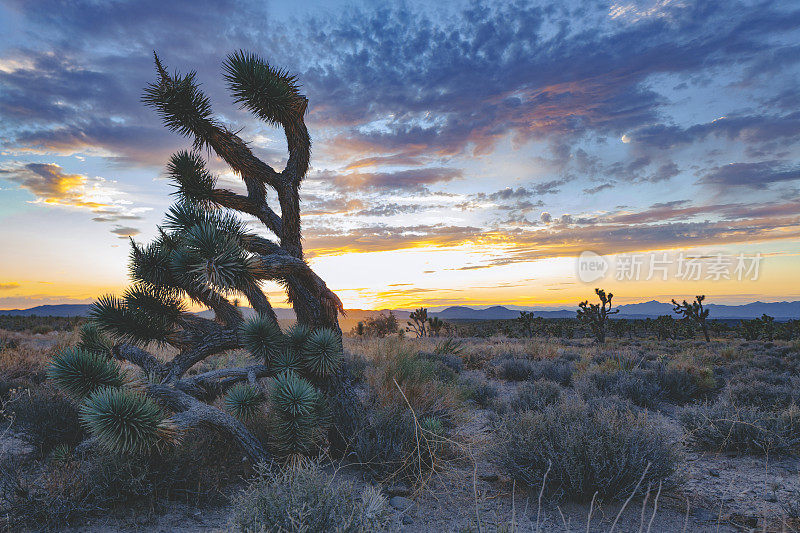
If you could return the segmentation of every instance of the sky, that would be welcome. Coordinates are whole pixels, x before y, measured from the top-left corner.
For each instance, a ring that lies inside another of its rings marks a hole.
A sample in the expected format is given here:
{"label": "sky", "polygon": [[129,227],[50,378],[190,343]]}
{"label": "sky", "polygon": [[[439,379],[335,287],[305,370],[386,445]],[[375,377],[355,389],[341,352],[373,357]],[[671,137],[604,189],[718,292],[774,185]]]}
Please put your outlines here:
{"label": "sky", "polygon": [[[127,282],[128,239],[149,242],[174,198],[163,169],[171,153],[191,146],[188,140],[168,131],[139,97],[155,76],[151,54],[156,50],[170,71],[196,71],[219,119],[238,131],[264,161],[281,170],[287,157],[283,133],[239,109],[226,89],[220,65],[228,52],[249,50],[297,75],[310,102],[306,119],[313,141],[311,168],[301,190],[305,248],[310,264],[349,307],[366,309],[494,305],[564,307],[589,297],[597,285],[613,291],[619,303],[691,297],[703,293],[714,303],[800,300],[800,6],[795,2],[682,1],[618,2],[505,2],[251,1],[0,1],[0,310],[58,303],[87,303],[102,293],[122,291]],[[221,185],[234,189],[242,183],[219,159],[208,160]],[[589,275],[585,251],[600,256],[601,276]],[[266,285],[275,306],[286,305],[279,287]]]}

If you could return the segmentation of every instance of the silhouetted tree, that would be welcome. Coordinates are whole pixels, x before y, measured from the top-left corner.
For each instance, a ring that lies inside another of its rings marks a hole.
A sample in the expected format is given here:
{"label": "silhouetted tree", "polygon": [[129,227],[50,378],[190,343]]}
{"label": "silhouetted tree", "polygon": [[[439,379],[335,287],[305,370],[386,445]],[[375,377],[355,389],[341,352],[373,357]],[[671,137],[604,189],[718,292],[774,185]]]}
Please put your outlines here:
{"label": "silhouetted tree", "polygon": [[704,295],[698,295],[693,302],[689,303],[685,300],[679,304],[676,300],[672,300],[674,307],[673,311],[677,314],[690,321],[697,323],[701,327],[706,343],[710,341],[706,320],[709,314],[709,310],[703,307]]}
{"label": "silhouetted tree", "polygon": [[603,289],[596,288],[595,292],[600,300],[600,304],[590,304],[588,300],[580,303],[577,312],[577,316],[578,320],[589,327],[598,343],[604,343],[606,338],[606,326],[609,315],[619,313],[618,309],[612,309],[612,303],[613,293],[606,294]]}
{"label": "silhouetted tree", "polygon": [[406,328],[407,331],[413,331],[417,338],[425,337],[427,333],[427,329],[426,326],[428,318],[427,308],[419,308],[412,312],[409,317],[411,319],[407,322],[408,326]]}

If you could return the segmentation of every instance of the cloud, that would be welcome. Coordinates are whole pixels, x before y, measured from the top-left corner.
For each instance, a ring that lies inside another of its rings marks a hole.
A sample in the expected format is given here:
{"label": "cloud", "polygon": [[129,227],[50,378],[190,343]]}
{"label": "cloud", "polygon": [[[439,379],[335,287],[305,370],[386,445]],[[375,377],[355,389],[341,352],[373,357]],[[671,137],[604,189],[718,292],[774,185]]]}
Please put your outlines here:
{"label": "cloud", "polygon": [[5,283],[0,283],[0,290],[9,290],[17,288],[21,286],[19,283],[15,282],[9,282]]}
{"label": "cloud", "polygon": [[429,167],[427,168],[372,173],[358,172],[353,172],[346,174],[331,175],[330,173],[323,175],[323,179],[327,178],[335,187],[345,190],[378,191],[422,191],[426,186],[449,181],[462,177],[462,172],[458,169],[439,167]]}
{"label": "cloud", "polygon": [[587,194],[596,194],[604,190],[610,189],[614,187],[614,184],[610,183],[604,183],[593,187],[584,189],[583,192]]}
{"label": "cloud", "polygon": [[[114,188],[111,182],[99,177],[91,178],[81,174],[66,173],[60,165],[49,163],[28,163],[0,168],[0,176],[30,192],[36,197],[35,203],[51,206],[85,209],[96,215],[92,220],[98,222],[117,222],[125,220],[141,220],[141,213],[151,209],[143,207],[132,207],[129,201],[124,198],[124,194]],[[124,228],[130,230],[134,228]]]}
{"label": "cloud", "polygon": [[770,142],[781,139],[796,142],[800,133],[800,111],[783,115],[773,115],[767,114],[722,116],[710,122],[698,124],[685,128],[675,125],[656,124],[645,126],[624,135],[625,141],[629,143],[661,149],[669,149],[698,142],[710,136],[732,140],[741,140],[750,145]]}
{"label": "cloud", "polygon": [[715,168],[705,173],[701,179],[702,183],[710,184],[720,187],[728,187],[733,186],[763,189],[774,183],[800,180],[800,167],[791,165],[786,162],[778,161],[764,161],[753,163],[733,163]]}
{"label": "cloud", "polygon": [[141,233],[137,228],[118,226],[111,230],[111,233],[117,234],[119,238],[124,239],[135,236]]}
{"label": "cloud", "polygon": [[46,204],[86,208],[94,210],[109,207],[111,203],[100,201],[102,197],[112,196],[113,191],[104,190],[106,186],[105,180],[99,179],[90,179],[83,175],[65,173],[59,165],[51,164],[30,163],[16,169],[4,169],[0,172],[6,175],[8,180],[17,184],[35,195],[37,200]]}

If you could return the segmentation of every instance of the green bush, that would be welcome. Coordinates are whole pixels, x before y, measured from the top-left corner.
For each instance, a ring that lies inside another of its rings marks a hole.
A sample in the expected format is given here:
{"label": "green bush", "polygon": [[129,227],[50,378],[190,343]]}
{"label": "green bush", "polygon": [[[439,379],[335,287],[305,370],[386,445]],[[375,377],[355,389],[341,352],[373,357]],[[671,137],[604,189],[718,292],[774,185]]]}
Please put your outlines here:
{"label": "green bush", "polygon": [[724,402],[694,406],[683,409],[680,415],[681,422],[693,447],[703,450],[759,454],[792,453],[800,448],[800,409],[793,405],[784,410],[771,411],[751,406],[737,406]]}
{"label": "green bush", "polygon": [[369,486],[359,493],[352,484],[339,481],[326,474],[316,465],[310,464],[276,473],[262,472],[250,483],[249,487],[234,499],[232,515],[233,530],[247,532],[310,532],[325,531],[349,533],[384,530],[389,518],[387,500],[375,489]]}
{"label": "green bush", "polygon": [[502,418],[499,425],[496,452],[498,463],[511,477],[533,488],[541,488],[546,471],[550,468],[544,487],[545,495],[581,502],[590,500],[596,492],[602,500],[613,500],[627,497],[644,475],[644,485],[667,479],[674,473],[678,457],[664,430],[642,414],[638,415],[618,406],[600,404],[590,405],[576,398],[568,397],[540,411],[526,411],[510,414]]}

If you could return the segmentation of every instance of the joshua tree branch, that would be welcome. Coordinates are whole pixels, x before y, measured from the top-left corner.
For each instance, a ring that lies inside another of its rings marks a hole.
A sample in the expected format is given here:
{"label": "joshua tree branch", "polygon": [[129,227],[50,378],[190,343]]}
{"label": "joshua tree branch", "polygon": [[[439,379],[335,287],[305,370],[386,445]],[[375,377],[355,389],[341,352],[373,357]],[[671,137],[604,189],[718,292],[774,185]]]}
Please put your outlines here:
{"label": "joshua tree branch", "polygon": [[173,419],[179,428],[185,429],[201,427],[207,427],[225,433],[234,439],[241,447],[244,452],[255,462],[271,460],[271,456],[264,448],[258,439],[251,434],[243,424],[227,413],[198,400],[192,396],[175,388],[158,384],[153,384],[148,387],[148,394],[163,403],[171,410],[175,411]]}
{"label": "joshua tree branch", "polygon": [[166,365],[158,360],[155,356],[144,350],[135,346],[128,344],[116,344],[112,350],[112,354],[115,359],[122,361],[126,361],[136,365],[143,369],[147,374],[162,377],[166,372]]}
{"label": "joshua tree branch", "polygon": [[264,365],[253,365],[245,367],[224,368],[180,379],[174,385],[179,389],[199,399],[209,402],[225,392],[230,387],[238,382],[255,380],[262,377],[272,376],[274,372]]}
{"label": "joshua tree branch", "polygon": [[235,329],[222,329],[202,336],[188,349],[177,355],[173,360],[168,363],[168,371],[166,377],[166,382],[176,382],[186,371],[197,363],[212,355],[241,347],[237,334]]}
{"label": "joshua tree branch", "polygon": [[223,207],[235,210],[249,214],[257,218],[279,238],[283,235],[283,224],[280,216],[275,213],[266,203],[266,201],[255,201],[249,196],[245,196],[234,193],[225,189],[214,189],[211,194],[213,202]]}

